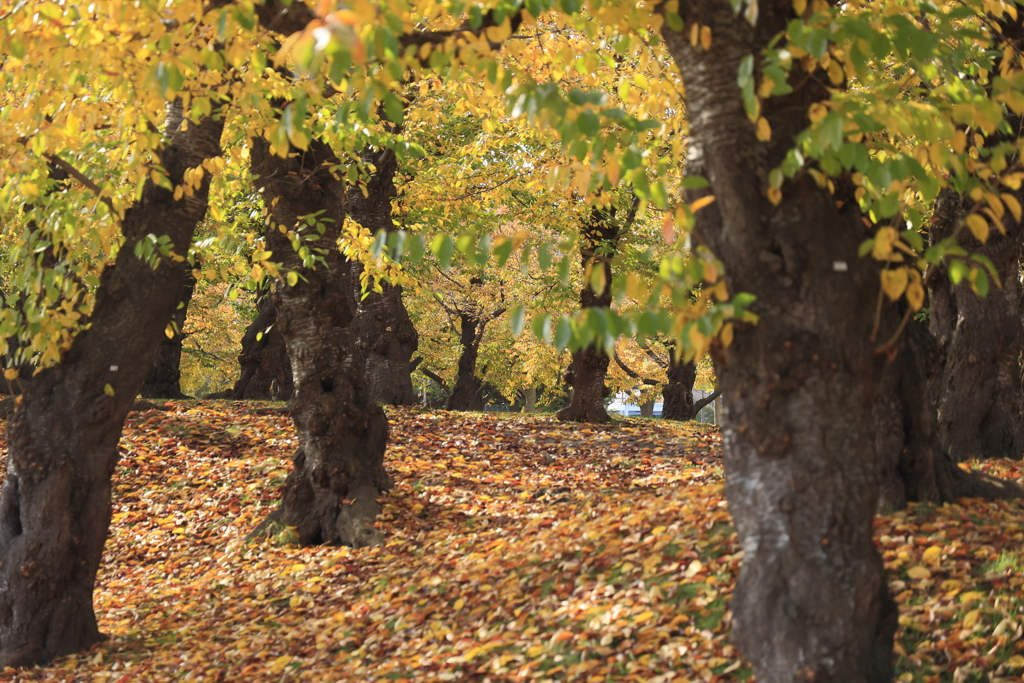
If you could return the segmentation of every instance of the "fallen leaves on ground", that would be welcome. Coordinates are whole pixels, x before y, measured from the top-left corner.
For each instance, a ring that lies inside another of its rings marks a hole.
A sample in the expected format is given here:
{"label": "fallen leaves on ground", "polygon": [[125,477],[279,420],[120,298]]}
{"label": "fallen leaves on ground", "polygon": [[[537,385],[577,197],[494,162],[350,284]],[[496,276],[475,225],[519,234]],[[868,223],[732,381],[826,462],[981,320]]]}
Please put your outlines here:
{"label": "fallen leaves on ground", "polygon": [[[191,681],[722,681],[749,678],[749,667],[728,643],[728,602],[741,558],[723,498],[720,437],[712,427],[630,419],[610,426],[564,425],[548,417],[392,410],[388,466],[396,485],[382,500],[386,545],[371,549],[307,548],[240,540],[271,510],[297,442],[288,416],[254,403],[181,403],[173,411],[132,414],[126,426],[114,493],[114,516],[96,592],[96,607],[107,642],[43,668],[0,673],[0,680],[132,682]],[[984,680],[986,674],[1013,680],[1024,670],[1020,600],[1024,516],[1018,504],[964,501],[959,506],[917,506],[877,521],[877,534],[901,609],[897,667],[904,680]],[[992,473],[1020,478],[1019,463],[995,463]]]}

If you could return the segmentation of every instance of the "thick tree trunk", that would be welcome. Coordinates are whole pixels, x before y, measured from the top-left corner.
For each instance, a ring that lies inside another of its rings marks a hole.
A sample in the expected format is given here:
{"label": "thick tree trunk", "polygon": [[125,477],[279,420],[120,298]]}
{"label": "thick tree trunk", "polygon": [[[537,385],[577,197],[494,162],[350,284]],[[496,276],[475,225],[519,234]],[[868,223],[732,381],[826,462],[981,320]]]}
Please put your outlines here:
{"label": "thick tree trunk", "polygon": [[460,317],[461,322],[460,341],[462,350],[458,363],[457,379],[445,406],[447,410],[474,411],[483,411],[482,381],[475,374],[479,350],[486,324],[478,318],[475,312],[461,312]]}
{"label": "thick tree trunk", "polygon": [[294,390],[291,365],[283,336],[277,323],[277,313],[271,293],[265,290],[257,297],[257,315],[244,334],[241,342],[242,350],[238,358],[241,374],[231,390],[211,395],[207,398],[224,398],[238,400],[289,400]]}
{"label": "thick tree trunk", "polygon": [[856,254],[865,233],[851,187],[839,180],[834,196],[805,174],[784,185],[782,201],[775,207],[764,197],[764,171],[777,165],[807,121],[793,112],[806,111],[811,102],[828,98],[827,78],[794,78],[798,89],[783,101],[767,99],[762,106],[773,132],[771,142],[760,143],[744,108],[736,77],[742,58],[757,53],[794,17],[789,0],[762,1],[756,27],[734,12],[728,3],[709,0],[679,3],[685,25],[709,26],[714,37],[710,49],[692,45],[686,35],[663,29],[667,44],[683,76],[690,127],[687,175],[698,173],[709,179],[716,202],[696,213],[695,235],[723,261],[730,291],[756,294],[753,310],[761,317],[757,326],[737,324],[732,345],[712,348],[718,378],[727,400],[724,419],[726,493],[744,556],[733,602],[733,640],[752,663],[760,683],[819,681],[859,683],[891,681],[896,607],[889,593],[883,563],[872,539],[872,524],[883,466],[871,442],[872,404],[879,363],[869,342],[879,281],[876,266]]}
{"label": "thick tree trunk", "polygon": [[649,418],[654,417],[655,407],[655,403],[656,403],[654,399],[651,399],[640,404],[640,416]]}
{"label": "thick tree trunk", "polygon": [[[372,400],[380,404],[395,405],[412,405],[418,402],[411,378],[411,359],[418,347],[418,335],[403,302],[402,287],[381,281],[382,293],[371,292],[359,303],[357,317],[358,343],[365,360],[365,371],[368,390]],[[355,284],[357,291],[361,289],[357,278]]]}
{"label": "thick tree trunk", "polygon": [[693,387],[696,377],[696,365],[691,362],[680,362],[673,354],[670,358],[667,373],[668,382],[663,389],[664,404],[662,418],[683,421],[692,420],[695,413],[693,394]]}
{"label": "thick tree trunk", "polygon": [[[570,404],[556,413],[557,420],[590,423],[606,423],[612,420],[605,409],[604,401],[610,393],[605,384],[610,357],[596,344],[573,352],[571,363],[564,376],[565,381],[573,389]],[[581,257],[584,273],[589,269],[603,269],[605,286],[599,295],[592,287],[590,279],[586,279],[580,294],[581,308],[609,308],[612,301],[611,284],[612,280],[611,259],[620,234],[620,226],[614,219],[614,210],[602,210],[595,207],[582,225]]]}
{"label": "thick tree trunk", "polygon": [[280,328],[291,360],[295,389],[289,404],[300,442],[292,470],[282,487],[282,502],[273,519],[296,530],[301,544],[342,543],[359,547],[375,543],[381,538],[372,525],[380,509],[376,497],[390,485],[382,463],[389,431],[385,414],[370,398],[363,376],[363,361],[355,341],[352,266],[339,252],[337,244],[345,214],[346,187],[331,171],[341,163],[327,145],[315,139],[308,150],[285,159],[272,155],[265,140],[255,139],[252,150],[252,165],[275,224],[292,231],[303,230],[305,216],[323,210],[324,232],[307,245],[313,250],[322,249],[323,259],[315,268],[304,268],[287,235],[277,230],[268,230],[268,247],[281,259],[283,271],[295,270],[300,276],[294,287],[279,283],[273,294]]}
{"label": "thick tree trunk", "polygon": [[536,387],[530,387],[522,391],[524,403],[523,413],[532,413],[536,412],[537,391]]}
{"label": "thick tree trunk", "polygon": [[[969,252],[982,254],[990,259],[998,272],[1001,287],[992,286],[986,297],[978,297],[966,282],[953,287],[944,268],[928,279],[931,329],[941,345],[944,357],[942,371],[934,378],[932,387],[938,411],[938,438],[943,450],[959,461],[971,458],[998,457],[1021,458],[1024,453],[1024,389],[1022,385],[1020,356],[1024,341],[1024,326],[1019,279],[1024,228],[1008,213],[1004,216],[1005,236],[993,229],[986,243],[981,245],[965,230],[959,241]],[[948,191],[937,203],[931,238],[936,241],[949,235],[967,211],[969,200]]]}
{"label": "thick tree trunk", "polygon": [[1013,483],[1001,481],[977,472],[968,472],[960,468],[941,446],[934,404],[928,392],[923,389],[942,368],[941,353],[937,342],[922,324],[911,321],[898,339],[875,405],[875,446],[883,458],[884,475],[879,505],[880,510],[889,511],[902,508],[907,501],[951,502],[960,497],[1015,498],[1021,496],[1022,490]]}
{"label": "thick tree trunk", "polygon": [[[411,378],[411,360],[418,347],[418,335],[403,302],[401,286],[395,286],[385,281],[380,282],[382,293],[368,291],[364,296],[358,275],[362,269],[361,264],[353,264],[355,271],[353,292],[358,303],[356,323],[358,343],[364,358],[366,381],[371,398],[378,403],[393,405],[411,405],[418,402]],[[357,186],[348,192],[351,218],[375,234],[381,231],[388,233],[394,230],[391,201],[397,194],[394,179],[397,168],[397,160],[393,150],[372,150],[364,151],[363,160],[374,165],[375,171],[367,183],[366,194]]]}
{"label": "thick tree trunk", "polygon": [[[93,610],[92,592],[110,520],[110,479],[117,460],[117,446],[123,422],[155,356],[163,333],[179,302],[185,275],[184,265],[167,260],[154,267],[134,256],[134,245],[150,233],[167,235],[179,255],[187,253],[196,225],[206,212],[208,174],[194,195],[175,202],[171,193],[147,181],[142,198],[126,212],[121,228],[125,239],[114,265],[104,270],[89,328],[80,333],[60,364],[41,371],[8,425],[9,460],[0,500],[0,667],[43,663],[54,657],[83,650],[102,639]],[[184,171],[218,155],[222,120],[207,120],[180,131],[180,105],[170,118],[171,143],[159,156],[173,184],[182,184]]]}
{"label": "thick tree trunk", "polygon": [[197,282],[191,271],[186,268],[186,273],[179,304],[172,318],[173,336],[167,337],[165,330],[157,355],[146,376],[140,393],[143,398],[181,399],[187,397],[181,390],[180,384],[181,374],[180,367],[182,351],[183,333],[188,309]]}

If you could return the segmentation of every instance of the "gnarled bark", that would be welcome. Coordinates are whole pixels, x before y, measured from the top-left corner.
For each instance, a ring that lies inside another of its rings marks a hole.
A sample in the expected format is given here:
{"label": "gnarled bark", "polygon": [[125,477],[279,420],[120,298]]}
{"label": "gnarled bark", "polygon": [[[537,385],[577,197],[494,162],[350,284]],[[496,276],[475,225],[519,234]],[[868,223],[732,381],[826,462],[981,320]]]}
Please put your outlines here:
{"label": "gnarled bark", "polygon": [[[385,281],[380,282],[381,292],[368,291],[364,295],[359,276],[362,269],[361,264],[354,264],[353,291],[358,303],[356,322],[358,343],[364,358],[366,381],[371,398],[378,403],[393,405],[412,405],[418,401],[411,379],[411,360],[418,347],[418,335],[403,302],[402,288]],[[366,185],[366,195],[358,186],[349,191],[349,208],[352,219],[375,234],[381,231],[389,233],[394,230],[391,201],[398,194],[393,180],[398,167],[394,151],[370,149],[363,153],[363,160],[374,165],[375,170]]]}
{"label": "gnarled bark", "polygon": [[[151,233],[167,235],[178,254],[187,253],[196,225],[205,213],[209,179],[206,175],[193,196],[174,201],[172,193],[147,180],[141,198],[125,214],[121,227],[125,240],[114,265],[103,271],[89,328],[80,333],[60,363],[38,373],[23,401],[8,424],[9,461],[0,499],[0,667],[31,665],[85,649],[102,639],[93,610],[92,591],[111,517],[110,490],[122,425],[156,353],[163,333],[179,302],[186,267],[167,259],[154,268],[134,255],[134,245]],[[206,120],[179,131],[180,102],[169,116],[170,144],[160,152],[160,161],[174,185],[183,183],[183,172],[218,154],[222,120]]]}
{"label": "gnarled bark", "polygon": [[275,224],[290,230],[302,230],[304,216],[322,211],[324,232],[308,244],[311,249],[322,249],[323,259],[315,268],[304,267],[288,236],[277,230],[268,230],[268,247],[281,259],[283,272],[293,270],[301,276],[293,287],[279,282],[274,294],[277,319],[291,362],[295,388],[289,404],[300,442],[293,469],[282,486],[282,503],[272,518],[296,530],[301,544],[338,543],[360,546],[376,543],[381,538],[372,525],[380,509],[376,497],[390,485],[382,464],[389,430],[384,412],[370,398],[363,376],[363,359],[356,343],[355,314],[351,264],[341,255],[337,246],[347,201],[345,184],[331,171],[341,163],[327,145],[316,139],[305,152],[285,159],[271,154],[267,141],[255,139],[252,148],[252,166]]}
{"label": "gnarled bark", "polygon": [[[573,389],[570,404],[556,413],[558,420],[591,423],[608,423],[611,419],[604,407],[604,400],[611,394],[604,384],[610,359],[603,349],[596,343],[573,352],[572,359],[562,379]],[[623,226],[616,222],[614,209],[605,210],[595,207],[581,225],[582,240],[580,252],[583,269],[600,269],[604,271],[605,286],[599,294],[593,289],[590,278],[586,278],[580,294],[580,301],[582,309],[609,308],[612,301],[611,284],[612,280],[611,261]],[[626,222],[631,222],[636,210],[635,203]]]}
{"label": "gnarled bark", "polygon": [[744,556],[733,600],[733,639],[752,664],[760,682],[827,681],[838,683],[888,682],[892,675],[892,644],[897,612],[889,591],[882,561],[872,539],[872,523],[883,469],[871,441],[873,389],[881,366],[869,343],[879,279],[875,265],[856,256],[865,234],[850,184],[839,181],[834,196],[806,175],[785,184],[777,206],[765,199],[764,171],[777,165],[808,121],[800,115],[813,102],[828,98],[827,78],[810,78],[794,65],[794,94],[764,101],[762,110],[772,127],[772,140],[760,142],[745,111],[736,76],[742,58],[761,51],[794,16],[789,0],[761,2],[755,27],[721,1],[696,0],[678,5],[685,25],[709,26],[715,38],[708,50],[666,27],[662,33],[683,77],[690,127],[687,173],[707,177],[716,201],[696,214],[695,236],[723,261],[730,291],[756,294],[753,310],[761,317],[757,326],[738,324],[730,347],[713,346],[716,373],[727,400],[724,419],[726,493]]}
{"label": "gnarled bark", "polygon": [[695,402],[693,395],[693,386],[696,379],[697,368],[693,362],[681,362],[674,355],[670,355],[669,364],[667,371],[668,382],[663,391],[664,400],[662,418],[667,419],[686,421],[693,420],[703,407],[713,402],[721,394],[718,390],[707,396]]}
{"label": "gnarled bark", "polygon": [[476,366],[480,346],[487,321],[479,319],[477,311],[460,311],[459,316],[461,324],[460,335],[460,343],[462,350],[459,357],[456,381],[444,407],[448,410],[483,411],[483,384],[476,374]]}
{"label": "gnarled bark", "polygon": [[[884,380],[880,385],[875,406],[875,441],[877,450],[883,458],[884,475],[879,505],[881,510],[894,510],[903,507],[907,501],[951,502],[961,497],[1015,498],[1024,493],[1017,485],[961,469],[942,447],[938,432],[937,414],[932,398],[926,388],[943,366],[941,348],[922,323],[911,321],[889,351],[890,361],[887,366]],[[898,323],[892,319],[888,327],[894,328]]]}
{"label": "gnarled bark", "polygon": [[291,366],[283,336],[277,324],[277,311],[270,291],[261,291],[257,298],[257,316],[247,328],[241,341],[242,349],[238,359],[241,372],[232,389],[210,395],[206,397],[240,400],[288,400],[294,391]]}
{"label": "gnarled bark", "polygon": [[[1005,236],[993,229],[983,245],[963,230],[958,242],[971,253],[979,253],[989,258],[998,272],[1001,287],[993,285],[985,298],[974,294],[967,282],[952,286],[944,266],[928,280],[931,330],[940,343],[944,358],[942,369],[933,379],[931,389],[935,397],[938,414],[938,439],[944,451],[957,461],[973,458],[996,457],[1021,458],[1024,453],[1024,389],[1021,379],[1021,352],[1024,347],[1024,316],[1019,278],[1024,227],[1008,213],[1004,218]],[[949,235],[961,221],[972,201],[948,191],[942,195],[936,207],[931,239],[937,241]]]}
{"label": "gnarled bark", "polygon": [[173,333],[170,338],[164,333],[157,355],[146,376],[140,394],[144,398],[182,399],[188,397],[181,391],[180,382],[181,375],[180,366],[184,336],[183,331],[187,315],[187,311],[193,295],[196,284],[195,278],[190,270],[186,269],[185,280],[183,285],[179,304],[172,317]]}

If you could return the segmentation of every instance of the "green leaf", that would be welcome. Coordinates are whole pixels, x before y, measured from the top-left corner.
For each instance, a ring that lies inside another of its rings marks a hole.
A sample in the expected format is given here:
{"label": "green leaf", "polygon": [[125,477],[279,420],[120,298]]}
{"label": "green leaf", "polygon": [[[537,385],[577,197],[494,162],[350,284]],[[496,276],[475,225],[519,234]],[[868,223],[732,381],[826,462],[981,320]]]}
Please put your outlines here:
{"label": "green leaf", "polygon": [[518,337],[521,333],[525,324],[525,306],[521,304],[517,304],[510,311],[509,323],[513,336]]}
{"label": "green leaf", "polygon": [[438,235],[433,241],[431,245],[431,252],[439,259],[441,270],[449,270],[454,252],[454,240],[448,235]]}
{"label": "green leaf", "polygon": [[572,336],[572,329],[570,321],[565,317],[561,317],[558,323],[555,334],[554,343],[558,350],[563,350],[568,346]]}
{"label": "green leaf", "polygon": [[535,316],[533,319],[531,325],[533,333],[537,339],[547,342],[550,342],[551,338],[551,332],[550,315],[548,314]]}
{"label": "green leaf", "polygon": [[600,129],[600,123],[596,114],[590,110],[586,110],[581,112],[577,120],[577,124],[581,133],[588,137],[597,135]]}

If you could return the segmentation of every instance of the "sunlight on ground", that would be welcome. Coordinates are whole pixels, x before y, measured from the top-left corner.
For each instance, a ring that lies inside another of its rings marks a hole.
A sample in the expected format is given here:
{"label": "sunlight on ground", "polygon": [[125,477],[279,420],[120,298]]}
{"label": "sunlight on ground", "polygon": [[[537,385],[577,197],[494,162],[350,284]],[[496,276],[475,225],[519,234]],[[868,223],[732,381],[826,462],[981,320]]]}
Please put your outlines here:
{"label": "sunlight on ground", "polygon": [[[109,642],[47,668],[0,673],[0,679],[24,681],[433,681],[566,680],[706,681],[743,680],[750,672],[728,643],[728,598],[741,559],[721,491],[720,436],[705,426],[635,419],[604,427],[567,426],[546,417],[391,410],[392,438],[387,463],[396,485],[383,499],[386,545],[374,549],[301,548],[271,543],[245,545],[240,540],[271,508],[296,443],[288,417],[257,403],[182,403],[173,412],[133,414],[127,425],[117,478],[112,532],[100,574],[95,604]],[[877,533],[901,608],[898,671],[912,681],[957,680],[984,680],[983,672],[1015,681],[1024,668],[1019,594],[1024,515],[1018,504],[966,502],[963,506],[917,507],[877,520]],[[992,472],[1020,476],[1018,463],[995,463]]]}

